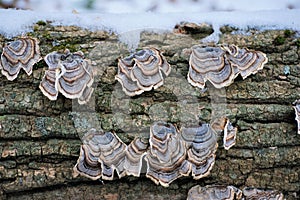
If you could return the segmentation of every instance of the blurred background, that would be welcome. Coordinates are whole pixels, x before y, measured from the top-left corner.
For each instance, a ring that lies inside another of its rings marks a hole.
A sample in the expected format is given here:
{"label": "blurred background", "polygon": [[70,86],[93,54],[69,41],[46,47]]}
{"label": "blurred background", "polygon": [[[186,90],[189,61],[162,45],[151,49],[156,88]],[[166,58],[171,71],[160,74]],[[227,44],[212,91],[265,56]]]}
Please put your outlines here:
{"label": "blurred background", "polygon": [[237,11],[272,10],[295,9],[300,8],[300,0],[223,0],[146,0],[148,1],[142,0],[0,0],[0,8],[8,8],[25,9],[41,11],[76,12],[85,13],[83,12],[120,13],[129,13],[152,12],[168,13],[171,12],[196,12],[219,11]]}

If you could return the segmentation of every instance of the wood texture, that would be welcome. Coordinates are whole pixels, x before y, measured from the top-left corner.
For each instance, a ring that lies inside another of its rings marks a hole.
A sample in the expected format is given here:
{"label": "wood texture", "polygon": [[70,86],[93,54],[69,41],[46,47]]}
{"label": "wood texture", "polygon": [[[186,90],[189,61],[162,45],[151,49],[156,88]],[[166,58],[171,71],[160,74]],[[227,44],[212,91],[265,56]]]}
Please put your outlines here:
{"label": "wood texture", "polygon": [[[34,68],[33,75],[29,77],[21,72],[16,80],[8,81],[2,74],[0,84],[0,199],[105,199],[109,200],[120,199],[185,199],[189,188],[197,184],[203,185],[215,183],[233,185],[237,187],[251,186],[281,190],[288,199],[300,198],[300,137],[297,133],[295,115],[291,103],[300,97],[300,40],[291,30],[271,30],[260,32],[250,29],[247,34],[233,33],[229,27],[223,27],[219,43],[227,43],[262,51],[266,53],[269,60],[264,69],[244,80],[238,77],[232,85],[219,91],[209,86],[207,91],[201,91],[187,83],[188,60],[191,46],[199,43],[199,39],[208,35],[204,33],[180,34],[168,33],[162,34],[142,33],[139,47],[152,46],[161,50],[172,67],[172,71],[162,87],[154,91],[146,92],[139,96],[130,98],[123,93],[120,85],[114,78],[117,71],[117,59],[129,54],[126,45],[120,43],[115,35],[100,31],[93,32],[75,27],[54,27],[47,23],[40,23],[34,26],[34,32],[27,34],[39,38],[42,57],[54,50],[63,50],[68,47],[71,51],[83,51],[87,58],[91,59],[96,75],[94,86],[95,91],[90,103],[85,106],[79,106],[76,101],[69,100],[60,95],[57,101],[51,101],[41,93],[38,87],[46,67],[45,61],[40,61]],[[158,186],[143,176],[139,178],[127,177],[109,182],[92,181],[82,177],[73,177],[73,168],[78,158],[82,135],[91,127],[101,127],[105,130],[113,130],[127,144],[136,136],[149,137],[149,126],[155,120],[165,120],[179,126],[186,123],[197,123],[201,121],[209,121],[216,115],[226,114],[238,129],[236,146],[227,151],[222,148],[222,138],[220,137],[215,166],[208,177],[196,181],[189,177],[181,178],[172,183],[168,189]],[[0,36],[0,48],[8,39]]]}

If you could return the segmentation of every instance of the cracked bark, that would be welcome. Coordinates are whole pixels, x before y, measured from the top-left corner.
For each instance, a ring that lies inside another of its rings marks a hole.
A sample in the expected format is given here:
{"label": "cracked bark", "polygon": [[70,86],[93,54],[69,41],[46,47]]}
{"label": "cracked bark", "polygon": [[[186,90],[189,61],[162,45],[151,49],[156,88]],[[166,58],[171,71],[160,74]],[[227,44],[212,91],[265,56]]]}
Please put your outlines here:
{"label": "cracked bark", "polygon": [[[223,90],[215,90],[211,88],[204,92],[189,85],[186,79],[188,67],[189,47],[198,43],[198,39],[204,37],[206,33],[188,35],[168,33],[164,34],[143,33],[138,47],[151,46],[161,49],[172,66],[172,74],[165,80],[165,85],[154,91],[146,92],[137,97],[130,98],[125,96],[114,77],[117,70],[117,59],[129,54],[125,45],[119,42],[116,36],[101,31],[93,32],[75,27],[54,27],[48,24],[34,25],[34,32],[27,34],[39,38],[43,57],[51,51],[68,48],[72,51],[81,50],[92,60],[96,74],[94,95],[90,104],[82,107],[60,95],[57,101],[49,101],[38,88],[39,84],[47,65],[41,60],[35,67],[32,76],[28,77],[22,72],[14,82],[7,81],[2,75],[0,95],[0,199],[51,199],[55,198],[86,199],[185,199],[189,188],[197,184],[231,184],[239,187],[250,186],[276,189],[282,191],[288,199],[294,199],[300,196],[300,135],[297,135],[293,109],[291,104],[300,94],[299,38],[282,30],[276,31],[272,30],[260,32],[249,30],[249,35],[232,34],[228,28],[222,28],[223,32],[219,43],[227,43],[262,51],[268,54],[269,61],[263,70],[245,80],[238,79],[230,86]],[[166,120],[179,126],[185,122],[210,121],[215,108],[228,117],[238,127],[237,144],[228,151],[223,150],[220,137],[215,166],[208,177],[196,181],[189,177],[181,178],[172,183],[168,189],[158,186],[143,176],[139,178],[127,177],[112,181],[91,181],[82,177],[73,177],[72,169],[79,155],[80,139],[89,128],[101,125],[104,130],[114,130],[123,141],[128,143],[136,136],[148,137],[150,124],[156,120]],[[285,38],[283,44],[275,43],[277,36]],[[0,36],[0,48],[8,39]]]}

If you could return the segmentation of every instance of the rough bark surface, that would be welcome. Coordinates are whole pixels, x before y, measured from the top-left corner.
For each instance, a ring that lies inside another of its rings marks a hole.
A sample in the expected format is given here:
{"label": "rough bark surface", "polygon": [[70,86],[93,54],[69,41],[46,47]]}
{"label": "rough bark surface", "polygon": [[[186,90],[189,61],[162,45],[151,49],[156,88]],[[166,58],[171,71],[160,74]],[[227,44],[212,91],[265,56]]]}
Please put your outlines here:
{"label": "rough bark surface", "polygon": [[[170,199],[177,200],[186,198],[188,189],[197,184],[229,184],[242,188],[246,186],[277,189],[283,192],[288,200],[300,198],[300,135],[297,136],[295,116],[291,103],[300,97],[300,67],[299,63],[300,49],[300,40],[294,32],[287,30],[271,30],[260,32],[251,29],[247,34],[234,33],[231,27],[223,27],[219,43],[227,43],[262,51],[266,53],[269,60],[264,69],[244,80],[239,78],[230,86],[222,90],[216,90],[209,86],[206,92],[193,87],[186,80],[190,47],[199,43],[199,38],[206,36],[207,26],[203,32],[199,31],[189,34],[180,34],[168,33],[162,34],[142,33],[139,47],[152,46],[162,50],[172,67],[172,73],[166,80],[164,86],[154,91],[146,92],[139,96],[130,98],[123,93],[120,85],[114,78],[117,71],[117,59],[129,54],[126,45],[120,43],[115,35],[100,31],[94,32],[75,27],[54,27],[47,23],[40,22],[34,26],[34,32],[27,34],[39,38],[42,56],[53,51],[68,48],[72,51],[82,50],[87,58],[91,59],[96,75],[94,87],[95,91],[90,103],[85,106],[79,106],[76,101],[72,101],[60,95],[57,101],[50,101],[41,92],[38,87],[47,65],[41,60],[34,68],[33,75],[29,77],[22,71],[16,81],[9,81],[1,75],[0,88],[0,199]],[[226,114],[238,129],[237,144],[227,151],[222,148],[221,136],[215,165],[208,177],[196,181],[189,177],[181,178],[172,183],[169,188],[157,186],[143,175],[139,178],[126,177],[112,181],[92,181],[82,177],[73,177],[73,168],[79,155],[80,139],[89,128],[101,126],[105,130],[114,130],[122,140],[128,144],[136,136],[148,137],[150,124],[156,120],[164,120],[175,124],[179,127],[185,123],[198,123],[198,121],[209,121],[216,115]],[[0,48],[9,40],[0,36]]]}

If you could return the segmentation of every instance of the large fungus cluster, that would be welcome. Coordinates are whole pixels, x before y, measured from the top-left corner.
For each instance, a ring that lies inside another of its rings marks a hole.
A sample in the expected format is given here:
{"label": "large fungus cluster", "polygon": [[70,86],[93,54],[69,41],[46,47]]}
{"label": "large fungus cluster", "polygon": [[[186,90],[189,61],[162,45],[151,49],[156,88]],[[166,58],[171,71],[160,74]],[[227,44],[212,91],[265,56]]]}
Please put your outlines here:
{"label": "large fungus cluster", "polygon": [[[80,155],[74,168],[74,172],[94,180],[100,179],[113,180],[116,171],[118,178],[128,175],[140,176],[144,159],[147,165],[146,176],[156,183],[166,187],[173,181],[182,176],[187,176],[191,174],[194,179],[199,179],[208,175],[212,169],[215,161],[215,154],[218,146],[217,139],[217,133],[224,132],[223,142],[224,148],[227,150],[235,144],[237,129],[231,124],[227,118],[221,118],[211,125],[206,124],[190,127],[183,127],[179,130],[172,124],[164,122],[155,122],[150,128],[150,139],[136,138],[127,146],[115,133],[92,129],[83,137],[83,143],[80,148]],[[197,87],[204,88],[206,81],[210,81],[217,89],[230,85],[239,74],[244,78],[256,73],[264,67],[268,60],[265,54],[261,52],[238,47],[234,45],[222,45],[216,46],[196,45],[191,48],[192,51],[189,62],[188,82]],[[56,100],[59,92],[68,98],[78,100],[79,104],[83,104],[89,101],[93,91],[94,74],[89,60],[84,58],[84,54],[80,51],[72,53],[68,49],[63,53],[53,52],[43,57],[48,67],[39,87],[44,95],[51,100]],[[165,77],[169,75],[171,71],[170,65],[160,51],[154,48],[144,48],[118,61],[118,72],[115,78],[121,83],[124,92],[131,97],[159,87],[163,85]],[[29,76],[32,72],[33,65],[41,60],[41,56],[37,38],[23,37],[5,45],[2,52],[0,65],[1,73],[9,80],[14,80],[22,68]],[[191,188],[188,194],[188,200],[242,199],[247,200],[260,199],[283,200],[283,195],[277,191],[248,188],[241,190],[232,186],[211,185],[203,187],[197,186]],[[298,134],[300,134],[300,100],[295,100],[294,105],[298,127]],[[180,25],[179,32],[185,30],[194,30],[197,25],[184,23]]]}
{"label": "large fungus cluster", "polygon": [[93,71],[89,60],[85,59],[83,53],[79,51],[80,52],[71,53],[68,49],[63,53],[53,52],[45,56],[44,60],[47,63],[48,67],[42,80],[39,87],[44,95],[48,97],[51,100],[56,100],[60,91],[65,97],[72,99],[78,99],[78,103],[81,104],[88,102],[92,94],[93,90],[92,86],[94,79]]}
{"label": "large fungus cluster", "polygon": [[188,176],[191,172],[194,179],[199,179],[208,175],[213,167],[215,159],[215,153],[217,149],[217,136],[214,130],[207,124],[203,124],[199,126],[186,128],[182,127],[180,131],[172,124],[164,122],[155,122],[150,129],[150,135],[149,142],[141,138],[137,138],[131,142],[128,146],[121,142],[119,138],[113,133],[109,132],[97,131],[93,129],[84,136],[80,156],[74,169],[78,173],[92,179],[96,179],[101,178],[107,180],[112,180],[113,172],[115,168],[120,178],[125,175],[129,175],[140,176],[142,165],[143,156],[147,164],[146,176],[156,183],[166,187],[173,181],[182,176]]}
{"label": "large fungus cluster", "polygon": [[41,60],[40,50],[39,49],[38,40],[34,38],[25,37],[16,40],[5,45],[2,52],[1,57],[1,61],[0,66],[1,72],[7,79],[11,81],[17,78],[18,75],[21,69],[22,69],[26,72],[28,76],[31,75],[33,67],[34,64]]}
{"label": "large fungus cluster", "polygon": [[145,91],[149,91],[157,88],[163,85],[164,79],[171,71],[170,66],[160,51],[154,48],[145,48],[141,50],[134,53],[129,56],[119,60],[118,65],[118,73],[115,78],[121,83],[123,90],[127,95],[132,96],[139,95]]}
{"label": "large fungus cluster", "polygon": [[250,75],[256,73],[264,67],[268,60],[265,54],[259,51],[249,50],[246,48],[240,48],[234,45],[221,45],[216,47],[203,45],[196,45],[192,47],[192,51],[189,62],[188,82],[192,85],[200,88],[204,88],[206,81],[210,81],[216,88],[221,88],[230,85],[239,74],[241,75],[243,79],[244,79]]}

